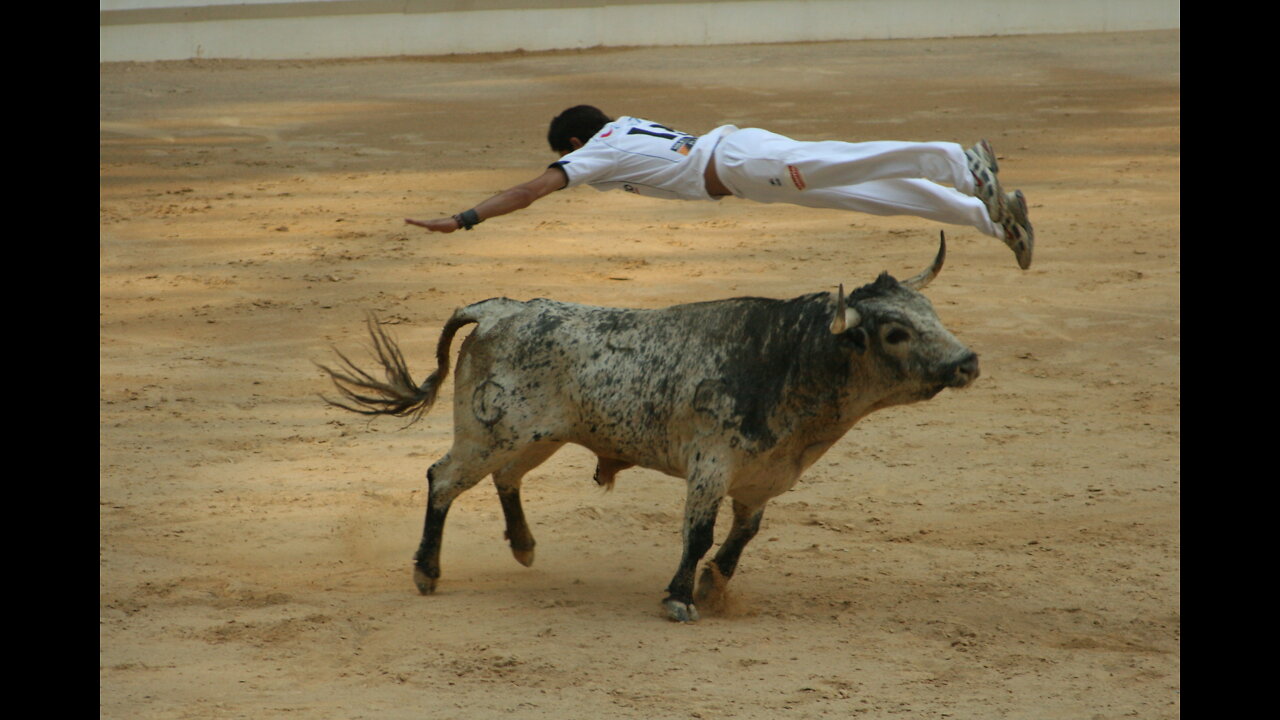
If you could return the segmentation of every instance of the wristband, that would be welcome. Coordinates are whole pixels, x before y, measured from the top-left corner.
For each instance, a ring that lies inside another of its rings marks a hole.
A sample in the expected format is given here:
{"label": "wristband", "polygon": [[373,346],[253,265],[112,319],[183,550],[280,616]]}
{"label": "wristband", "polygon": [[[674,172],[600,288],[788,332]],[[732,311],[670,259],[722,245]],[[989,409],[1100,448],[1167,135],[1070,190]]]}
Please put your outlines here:
{"label": "wristband", "polygon": [[470,230],[482,221],[478,216],[474,209],[470,209],[455,215],[454,214],[453,218],[461,229]]}

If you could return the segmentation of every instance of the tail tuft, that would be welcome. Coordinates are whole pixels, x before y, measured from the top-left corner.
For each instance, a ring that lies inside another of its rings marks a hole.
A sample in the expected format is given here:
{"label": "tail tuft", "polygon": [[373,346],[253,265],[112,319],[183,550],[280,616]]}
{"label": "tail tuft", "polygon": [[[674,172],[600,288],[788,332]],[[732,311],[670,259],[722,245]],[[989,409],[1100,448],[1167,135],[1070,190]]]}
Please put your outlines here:
{"label": "tail tuft", "polygon": [[367,320],[375,358],[383,367],[385,380],[379,380],[357,366],[339,350],[334,350],[341,362],[339,370],[317,363],[318,367],[327,374],[346,402],[341,402],[321,396],[330,405],[363,415],[389,415],[412,418],[410,424],[416,423],[434,402],[439,384],[448,370],[447,361],[420,386],[414,382],[398,345],[385,331],[371,312]]}

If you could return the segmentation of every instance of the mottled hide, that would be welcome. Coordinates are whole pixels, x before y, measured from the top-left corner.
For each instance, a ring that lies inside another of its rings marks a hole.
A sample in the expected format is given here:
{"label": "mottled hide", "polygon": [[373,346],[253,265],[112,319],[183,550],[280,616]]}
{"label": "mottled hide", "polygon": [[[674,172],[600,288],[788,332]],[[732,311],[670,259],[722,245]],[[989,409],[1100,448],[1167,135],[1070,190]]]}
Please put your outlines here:
{"label": "mottled hide", "polygon": [[903,284],[886,274],[847,296],[823,291],[785,300],[746,297],[644,310],[590,306],[539,299],[524,302],[496,297],[457,310],[446,324],[437,348],[438,370],[419,386],[413,382],[397,347],[372,320],[370,327],[387,380],[376,379],[347,362],[344,370],[327,370],[348,401],[337,405],[368,414],[417,415],[429,408],[449,370],[450,345],[459,328],[476,325],[459,350],[454,395],[454,442],[449,452],[428,470],[429,497],[423,538],[415,558],[415,579],[421,593],[433,593],[439,576],[439,551],[445,517],[454,498],[490,474],[497,485],[513,553],[524,564],[532,563],[534,543],[518,498],[522,477],[567,442],[584,446],[600,457],[595,481],[610,486],[617,472],[636,465],[688,480],[683,555],[663,604],[672,620],[697,620],[693,573],[710,546],[716,514],[724,498],[732,498],[734,525],[698,586],[700,599],[714,593],[732,576],[742,549],[757,532],[765,502],[792,487],[802,473],[861,418],[879,408],[929,399],[946,387],[963,387],[978,376],[977,357],[942,326],[927,299],[915,290],[936,276],[944,256],[945,243],[931,269]]}

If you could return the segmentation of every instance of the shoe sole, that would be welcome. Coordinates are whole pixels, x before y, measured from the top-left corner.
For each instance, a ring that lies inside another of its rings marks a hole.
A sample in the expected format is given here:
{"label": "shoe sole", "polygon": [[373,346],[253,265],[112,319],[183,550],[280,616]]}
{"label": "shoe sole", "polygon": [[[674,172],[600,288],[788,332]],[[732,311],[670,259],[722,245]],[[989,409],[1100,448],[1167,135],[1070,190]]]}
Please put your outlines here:
{"label": "shoe sole", "polygon": [[1035,241],[1034,231],[1029,219],[1025,197],[1020,189],[1012,193],[1013,203],[1007,203],[1010,219],[1021,237],[1009,245],[1014,252],[1020,268],[1024,270],[1029,269],[1033,257]]}

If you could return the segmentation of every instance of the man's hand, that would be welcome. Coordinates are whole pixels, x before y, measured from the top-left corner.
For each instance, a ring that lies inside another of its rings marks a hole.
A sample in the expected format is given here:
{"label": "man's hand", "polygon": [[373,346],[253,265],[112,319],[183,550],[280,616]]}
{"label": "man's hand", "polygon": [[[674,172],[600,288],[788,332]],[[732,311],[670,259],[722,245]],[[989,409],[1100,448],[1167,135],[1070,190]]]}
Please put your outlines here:
{"label": "man's hand", "polygon": [[[508,189],[484,201],[471,210],[478,212],[478,219],[482,220],[507,214],[527,207],[537,200],[566,186],[568,179],[564,170],[558,166],[553,166],[535,179]],[[460,223],[452,217],[423,221],[405,218],[405,222],[434,232],[451,233],[461,228]]]}
{"label": "man's hand", "polygon": [[459,225],[455,219],[450,217],[424,221],[406,218],[405,223],[421,227],[433,232],[451,233],[459,229]]}

